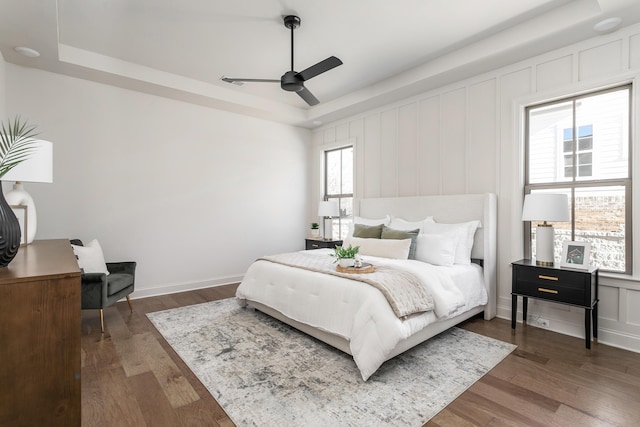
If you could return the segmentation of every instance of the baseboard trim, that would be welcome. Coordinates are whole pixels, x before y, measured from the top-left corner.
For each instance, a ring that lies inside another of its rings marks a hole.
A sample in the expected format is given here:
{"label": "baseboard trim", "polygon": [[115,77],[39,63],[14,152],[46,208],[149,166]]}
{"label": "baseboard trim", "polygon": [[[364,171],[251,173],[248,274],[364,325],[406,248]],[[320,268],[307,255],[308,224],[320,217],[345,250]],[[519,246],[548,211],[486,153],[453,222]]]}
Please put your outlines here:
{"label": "baseboard trim", "polygon": [[[598,343],[605,344],[614,347],[638,353],[640,353],[640,336],[632,335],[627,333],[606,328],[598,327]],[[553,326],[545,329],[555,332],[579,338],[584,339],[584,323],[576,324],[553,318],[549,318],[550,322]],[[498,306],[497,313],[497,317],[511,321],[511,309],[503,306]],[[522,312],[518,310],[517,317],[517,322],[521,326]],[[538,327],[536,326],[527,324],[527,327]]]}
{"label": "baseboard trim", "polygon": [[609,329],[599,328],[598,335],[598,342],[619,348],[635,352],[640,354],[640,337]]}
{"label": "baseboard trim", "polygon": [[194,290],[231,284],[238,283],[242,280],[243,276],[232,276],[227,277],[202,281],[173,284],[157,287],[137,289],[130,295],[131,299],[137,299],[158,296],[165,295]]}

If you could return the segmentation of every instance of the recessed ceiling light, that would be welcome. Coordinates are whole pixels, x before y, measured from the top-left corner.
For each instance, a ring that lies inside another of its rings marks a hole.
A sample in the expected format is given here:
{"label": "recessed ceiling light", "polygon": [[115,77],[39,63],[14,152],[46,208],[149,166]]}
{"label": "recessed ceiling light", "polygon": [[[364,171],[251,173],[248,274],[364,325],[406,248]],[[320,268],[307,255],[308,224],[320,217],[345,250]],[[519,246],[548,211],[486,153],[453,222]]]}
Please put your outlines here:
{"label": "recessed ceiling light", "polygon": [[26,47],[19,46],[14,48],[15,51],[23,55],[24,56],[31,58],[39,57],[40,53],[37,51],[33,49]]}
{"label": "recessed ceiling light", "polygon": [[594,25],[593,29],[598,32],[602,34],[610,32],[616,29],[622,22],[622,18],[618,17],[611,17],[598,22]]}

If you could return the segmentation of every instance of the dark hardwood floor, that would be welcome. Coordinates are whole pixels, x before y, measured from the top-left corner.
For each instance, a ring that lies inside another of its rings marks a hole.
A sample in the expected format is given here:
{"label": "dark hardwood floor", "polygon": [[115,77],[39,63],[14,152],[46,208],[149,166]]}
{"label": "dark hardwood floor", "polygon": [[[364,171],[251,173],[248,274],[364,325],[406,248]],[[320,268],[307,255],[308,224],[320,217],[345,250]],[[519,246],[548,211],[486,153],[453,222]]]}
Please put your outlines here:
{"label": "dark hardwood floor", "polygon": [[[487,322],[476,317],[461,326],[466,329],[518,345],[518,349],[431,420],[428,426],[598,426],[603,425],[640,426],[640,355],[601,344],[595,345],[590,355],[585,350],[583,340],[528,326],[525,331],[520,324],[514,337],[511,333],[510,323],[502,318]],[[133,300],[134,312],[130,313],[127,303],[121,302],[105,311],[105,334],[101,335],[98,311],[82,311],[82,421],[85,426],[234,426],[223,410],[147,319],[145,313],[230,297],[235,294],[236,284],[176,294]]]}

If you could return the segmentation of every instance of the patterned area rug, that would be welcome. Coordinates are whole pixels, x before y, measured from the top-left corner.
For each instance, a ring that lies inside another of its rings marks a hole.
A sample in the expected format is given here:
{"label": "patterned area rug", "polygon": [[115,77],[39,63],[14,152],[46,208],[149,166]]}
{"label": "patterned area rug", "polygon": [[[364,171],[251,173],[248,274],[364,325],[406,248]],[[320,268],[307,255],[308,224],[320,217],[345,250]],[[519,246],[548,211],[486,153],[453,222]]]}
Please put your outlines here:
{"label": "patterned area rug", "polygon": [[421,426],[452,401],[515,349],[514,345],[456,328],[451,329],[385,363],[367,382],[363,381],[351,357],[256,310],[240,308],[235,298],[147,314],[151,321],[238,426]]}

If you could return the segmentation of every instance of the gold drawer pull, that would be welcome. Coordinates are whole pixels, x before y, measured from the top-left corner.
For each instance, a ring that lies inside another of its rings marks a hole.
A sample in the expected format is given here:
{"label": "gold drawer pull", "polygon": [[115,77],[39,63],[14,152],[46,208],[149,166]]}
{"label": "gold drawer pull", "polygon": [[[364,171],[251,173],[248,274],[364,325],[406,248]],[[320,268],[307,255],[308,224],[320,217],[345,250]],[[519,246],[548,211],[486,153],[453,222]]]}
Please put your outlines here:
{"label": "gold drawer pull", "polygon": [[311,247],[314,248],[319,248],[319,245],[317,244],[312,244]]}
{"label": "gold drawer pull", "polygon": [[538,278],[541,279],[556,281],[560,280],[556,277],[543,275],[539,275]]}
{"label": "gold drawer pull", "polygon": [[541,292],[549,293],[554,294],[558,294],[558,292],[559,291],[550,289],[542,288],[538,288],[538,291]]}

